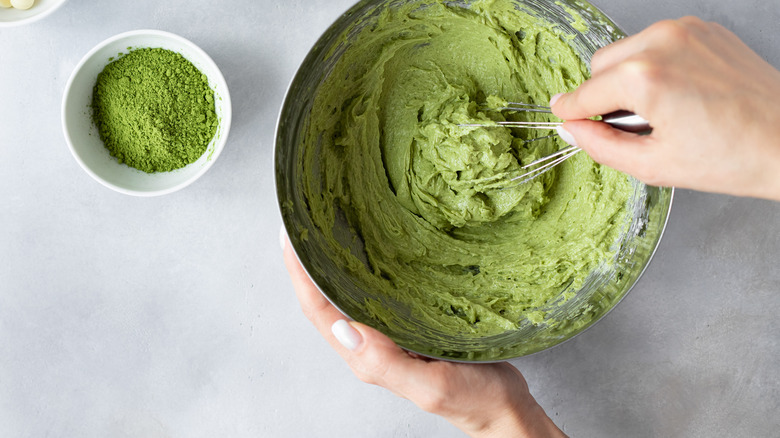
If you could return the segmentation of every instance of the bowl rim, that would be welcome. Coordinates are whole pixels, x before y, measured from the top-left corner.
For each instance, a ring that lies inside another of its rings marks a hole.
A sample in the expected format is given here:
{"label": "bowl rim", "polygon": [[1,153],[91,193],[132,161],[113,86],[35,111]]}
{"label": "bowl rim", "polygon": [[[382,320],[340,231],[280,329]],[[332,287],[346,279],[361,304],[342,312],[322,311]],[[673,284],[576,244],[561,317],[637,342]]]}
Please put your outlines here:
{"label": "bowl rim", "polygon": [[[570,336],[558,342],[543,349],[520,355],[503,357],[492,359],[473,359],[448,357],[415,350],[403,345],[398,345],[405,350],[432,359],[457,363],[497,363],[520,359],[546,352],[566,343],[586,332],[598,323],[606,318],[630,293],[639,282],[652,262],[659,248],[667,227],[674,203],[675,187],[658,187],[659,190],[668,191],[668,205],[665,210],[655,242],[641,270],[634,281],[613,304],[609,309]],[[293,86],[297,81],[307,60],[320,43],[320,39],[340,20],[349,15],[369,0],[357,0],[347,11],[335,19],[323,32],[309,50],[294,74],[288,84],[278,114],[274,134],[273,166],[275,175],[279,151],[279,135],[283,121],[282,117],[291,97],[290,93]],[[323,289],[310,273],[308,268],[303,262],[299,253],[299,249],[293,239],[287,239],[296,259],[321,295],[343,315],[350,320],[355,319],[342,309]],[[277,204],[281,219],[284,233],[289,237],[290,231],[284,209],[283,201],[280,196],[278,174],[274,179],[274,188],[277,198]],[[624,38],[629,35],[613,18],[589,0],[586,3],[605,17]]]}
{"label": "bowl rim", "polygon": [[[188,186],[193,183],[209,170],[221,153],[227,141],[232,119],[232,106],[228,86],[220,69],[210,56],[193,42],[179,35],[166,31],[151,29],[139,29],[119,33],[100,42],[84,55],[73,70],[65,86],[61,106],[61,123],[66,142],[71,153],[81,168],[94,179],[106,187],[123,194],[142,197],[152,197],[172,193]],[[224,86],[224,92],[220,93],[223,109],[219,124],[222,129],[207,162],[203,165],[199,171],[186,180],[168,188],[156,190],[135,190],[116,185],[102,178],[87,165],[75,149],[66,117],[71,90],[77,76],[87,62],[99,51],[108,45],[120,40],[132,38],[138,36],[154,36],[172,40],[186,46],[196,53],[213,69],[214,74],[209,76],[217,83]]]}
{"label": "bowl rim", "polygon": [[18,20],[10,21],[0,21],[0,28],[21,26],[35,22],[44,18],[50,15],[55,11],[61,7],[68,0],[58,0],[58,2],[53,4],[47,9],[43,11]]}

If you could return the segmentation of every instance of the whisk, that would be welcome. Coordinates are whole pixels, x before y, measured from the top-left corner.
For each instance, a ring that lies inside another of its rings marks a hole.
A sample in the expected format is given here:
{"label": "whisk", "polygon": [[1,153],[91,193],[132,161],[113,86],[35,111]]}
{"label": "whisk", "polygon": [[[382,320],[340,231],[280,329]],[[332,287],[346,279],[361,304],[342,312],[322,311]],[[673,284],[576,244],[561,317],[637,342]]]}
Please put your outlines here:
{"label": "whisk", "polygon": [[[527,172],[509,179],[507,183],[515,183],[504,188],[514,187],[533,180],[581,151],[578,146],[570,146],[538,159],[521,167],[521,170],[533,169]],[[601,121],[623,131],[640,134],[646,134],[653,131],[647,120],[629,111],[619,110],[601,116]],[[563,122],[504,121],[503,121],[489,123],[462,124],[458,126],[471,127],[513,127],[544,130],[553,130],[562,125]],[[543,113],[552,114],[550,107],[518,102],[507,102],[506,106],[492,109],[496,111],[509,111]],[[526,140],[529,142],[549,138],[556,134]]]}

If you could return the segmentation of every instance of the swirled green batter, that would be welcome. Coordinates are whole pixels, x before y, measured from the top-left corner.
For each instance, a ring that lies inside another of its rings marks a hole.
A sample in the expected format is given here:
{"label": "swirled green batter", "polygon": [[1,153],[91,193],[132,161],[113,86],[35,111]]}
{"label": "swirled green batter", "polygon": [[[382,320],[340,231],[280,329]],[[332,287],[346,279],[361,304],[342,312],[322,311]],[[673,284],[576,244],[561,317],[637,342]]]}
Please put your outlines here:
{"label": "swirled green batter", "polygon": [[[467,9],[442,1],[411,2],[383,14],[361,29],[318,89],[304,140],[306,149],[300,171],[311,216],[337,258],[376,294],[406,303],[417,317],[444,332],[484,336],[503,332],[525,322],[539,323],[544,319],[545,309],[568,299],[592,271],[612,260],[615,243],[626,224],[625,207],[631,186],[625,175],[598,165],[582,152],[534,182],[505,190],[506,178],[522,173],[521,165],[566,146],[558,137],[530,141],[549,132],[491,127],[464,127],[459,124],[503,120],[508,117],[549,121],[551,116],[493,110],[506,100],[547,105],[552,94],[572,90],[587,78],[587,67],[553,26],[524,13],[505,0],[475,1]],[[334,224],[343,218],[362,242],[360,253],[334,234]],[[388,327],[404,323],[376,300],[367,300],[372,315]]]}

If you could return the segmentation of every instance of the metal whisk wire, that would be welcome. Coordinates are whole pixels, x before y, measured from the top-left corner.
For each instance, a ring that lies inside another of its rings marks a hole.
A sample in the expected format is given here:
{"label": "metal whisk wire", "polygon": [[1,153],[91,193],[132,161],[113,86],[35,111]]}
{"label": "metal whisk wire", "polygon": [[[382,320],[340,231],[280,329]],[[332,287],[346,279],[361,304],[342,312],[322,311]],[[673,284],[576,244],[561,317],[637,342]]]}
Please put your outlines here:
{"label": "metal whisk wire", "polygon": [[[537,166],[533,169],[518,176],[513,177],[506,182],[514,184],[503,187],[505,189],[517,186],[533,180],[581,151],[578,146],[570,146],[538,159],[521,167],[521,171]],[[600,120],[618,129],[628,132],[643,134],[651,132],[652,128],[645,119],[629,111],[619,110],[602,116]],[[552,130],[563,125],[563,122],[506,121],[499,121],[490,123],[459,124],[463,127],[512,127],[529,129]],[[492,109],[494,111],[530,112],[552,114],[550,107],[539,105],[517,102],[507,102],[506,106]],[[556,134],[552,134],[535,138],[525,141],[529,142],[551,137]]]}
{"label": "metal whisk wire", "polygon": [[[581,151],[580,147],[570,146],[552,154],[548,155],[521,167],[522,171],[538,164],[539,167],[508,180],[508,182],[514,183],[512,187],[523,184],[532,180],[549,171],[559,164]],[[501,189],[506,189],[511,187],[504,187]]]}

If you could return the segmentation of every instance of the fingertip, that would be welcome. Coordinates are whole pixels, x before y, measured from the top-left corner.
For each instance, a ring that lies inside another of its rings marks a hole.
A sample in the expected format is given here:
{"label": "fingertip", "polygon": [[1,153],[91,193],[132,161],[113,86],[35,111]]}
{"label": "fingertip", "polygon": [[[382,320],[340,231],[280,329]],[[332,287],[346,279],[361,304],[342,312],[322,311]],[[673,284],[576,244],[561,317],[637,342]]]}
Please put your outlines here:
{"label": "fingertip", "polygon": [[372,327],[362,323],[350,320],[349,324],[361,337],[362,343],[358,350],[353,350],[361,356],[366,363],[375,362],[406,364],[403,366],[413,366],[418,360],[410,355],[387,335]]}
{"label": "fingertip", "polygon": [[565,118],[561,117],[562,113],[561,111],[570,93],[559,93],[552,96],[549,103],[552,113],[560,118],[565,120]]}
{"label": "fingertip", "polygon": [[346,319],[339,319],[332,324],[331,331],[335,338],[342,346],[351,351],[357,351],[363,344],[363,337],[360,332],[353,327]]}
{"label": "fingertip", "polygon": [[549,105],[551,108],[559,101],[562,96],[566,94],[567,93],[560,93],[553,95],[550,99]]}
{"label": "fingertip", "polygon": [[[419,385],[415,383],[419,377],[425,374],[428,361],[418,359],[410,355],[393,341],[390,337],[367,325],[352,320],[348,325],[357,332],[361,339],[360,344],[347,355],[343,355],[355,373],[365,382],[380,385],[403,397],[407,397],[415,391],[419,390]],[[352,344],[343,345],[349,350]]]}
{"label": "fingertip", "polygon": [[560,138],[570,145],[577,147],[578,145],[577,141],[575,137],[561,125],[556,127],[556,131]]}
{"label": "fingertip", "polygon": [[554,115],[564,121],[571,120],[583,120],[593,116],[589,110],[582,105],[581,98],[582,93],[579,88],[578,89],[567,93],[559,93],[551,98],[551,110]]}

